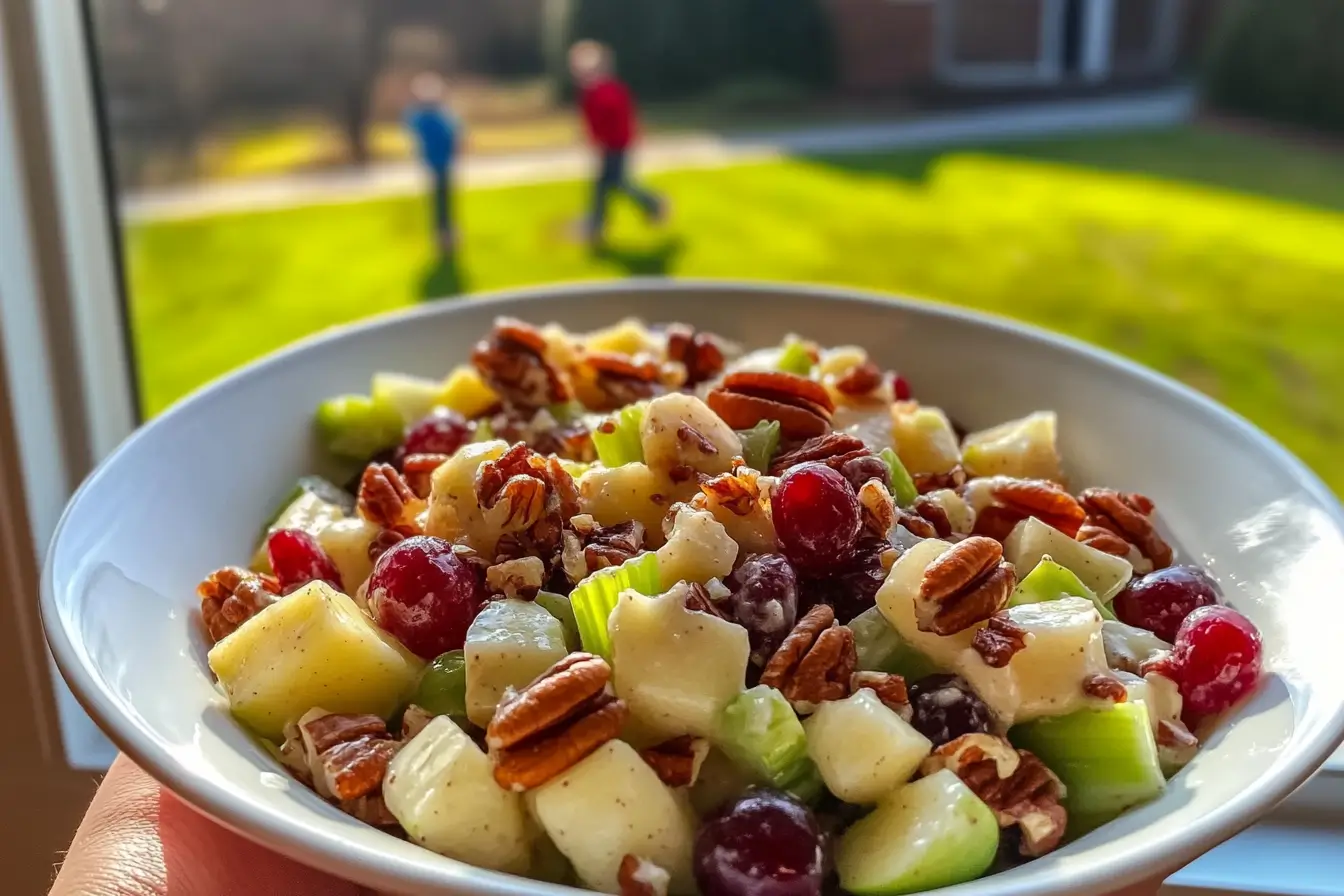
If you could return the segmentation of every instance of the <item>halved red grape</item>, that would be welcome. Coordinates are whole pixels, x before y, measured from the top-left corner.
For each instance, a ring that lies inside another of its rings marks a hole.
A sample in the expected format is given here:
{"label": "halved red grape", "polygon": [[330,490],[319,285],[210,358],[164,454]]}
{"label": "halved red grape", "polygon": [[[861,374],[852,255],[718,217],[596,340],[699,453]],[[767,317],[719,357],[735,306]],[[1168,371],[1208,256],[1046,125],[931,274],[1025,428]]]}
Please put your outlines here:
{"label": "halved red grape", "polygon": [[771,509],[778,539],[784,554],[799,571],[819,573],[847,563],[852,555],[861,527],[860,505],[854,488],[841,474],[821,463],[806,463],[789,469],[780,479],[771,495]]}
{"label": "halved red grape", "polygon": [[809,807],[783,792],[763,788],[753,788],[720,809],[702,824],[695,839],[693,860],[696,880],[702,896],[817,896],[821,893],[825,869],[822,829]]}
{"label": "halved red grape", "polygon": [[1183,714],[1188,724],[1193,725],[1203,718],[1225,711],[1254,688],[1261,676],[1263,648],[1261,637],[1255,625],[1242,614],[1227,606],[1204,606],[1196,609],[1187,616],[1176,634],[1175,647],[1169,659],[1161,662],[1159,671],[1169,675],[1177,682],[1183,698]]}
{"label": "halved red grape", "polygon": [[798,607],[798,582],[795,572],[784,556],[776,554],[751,554],[723,582],[731,591],[732,618],[746,629],[749,635],[752,662],[763,667],[795,625]]}
{"label": "halved red grape", "polygon": [[1223,595],[1218,585],[1203,569],[1192,566],[1171,566],[1135,578],[1114,599],[1112,607],[1119,619],[1127,624],[1146,629],[1168,642],[1174,641],[1183,620],[1198,607],[1219,604]]}
{"label": "halved red grape", "polygon": [[374,620],[416,654],[426,659],[432,659],[445,652],[462,648],[467,630],[481,607],[476,572],[455,554],[451,542],[431,536],[415,536],[398,542],[383,553],[374,565],[367,587],[369,608]]}
{"label": "halved red grape", "polygon": [[315,580],[324,581],[338,591],[344,591],[342,580],[336,565],[314,537],[299,529],[281,529],[269,534],[267,541],[267,554],[273,572],[281,585],[282,593],[288,594]]}
{"label": "halved red grape", "polygon": [[460,413],[444,407],[437,407],[427,416],[409,428],[401,445],[397,450],[395,463],[399,466],[404,457],[415,454],[452,454],[472,438],[472,426]]}

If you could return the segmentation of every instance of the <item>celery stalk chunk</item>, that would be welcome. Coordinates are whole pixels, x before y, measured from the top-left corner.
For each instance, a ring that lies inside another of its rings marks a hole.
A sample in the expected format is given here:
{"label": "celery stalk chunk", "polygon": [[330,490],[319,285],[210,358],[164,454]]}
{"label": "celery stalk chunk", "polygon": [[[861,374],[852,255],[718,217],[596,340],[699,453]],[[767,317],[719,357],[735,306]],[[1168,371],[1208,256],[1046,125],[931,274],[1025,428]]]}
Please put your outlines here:
{"label": "celery stalk chunk", "polygon": [[919,494],[912,478],[897,454],[892,448],[884,448],[879,456],[886,464],[889,470],[889,488],[897,505],[901,507],[909,506],[918,498]]}
{"label": "celery stalk chunk", "polygon": [[331,453],[340,457],[364,461],[381,451],[399,445],[403,436],[404,422],[400,413],[392,404],[361,395],[341,395],[320,402],[315,413],[315,422],[323,443]]}
{"label": "celery stalk chunk", "polygon": [[1157,797],[1166,787],[1147,707],[1141,702],[1128,702],[1102,709],[1085,709],[1063,716],[1040,719],[1014,727],[1008,732],[1011,742],[1034,753],[1064,782],[1068,792],[1063,802],[1069,814],[1069,837],[1077,837],[1111,820],[1128,809]]}
{"label": "celery stalk chunk", "polygon": [[1115,621],[1116,617],[1107,605],[1070,570],[1055,562],[1049,554],[1043,556],[1035,567],[1021,580],[1009,599],[1009,606],[1050,601],[1069,596],[1086,597],[1096,606],[1103,619]]}
{"label": "celery stalk chunk", "polygon": [[657,553],[647,552],[629,559],[617,567],[610,567],[596,571],[578,583],[570,594],[570,602],[581,642],[584,650],[611,660],[612,650],[608,621],[622,591],[631,589],[648,596],[658,595],[663,590]]}
{"label": "celery stalk chunk", "polygon": [[809,755],[805,731],[793,709],[778,690],[764,685],[759,685],[741,693],[726,706],[721,714],[715,741],[719,748],[741,768],[762,782],[791,793],[806,801],[819,796],[821,784],[819,772]]}
{"label": "celery stalk chunk", "polygon": [[762,473],[767,472],[780,444],[780,422],[772,420],[762,420],[748,430],[738,431],[743,451],[743,458],[749,467]]}
{"label": "celery stalk chunk", "polygon": [[[592,439],[600,461],[605,467],[612,468],[644,460],[641,432],[647,407],[646,403],[641,402],[622,407],[592,432]],[[610,432],[603,431],[610,423],[612,428]]]}

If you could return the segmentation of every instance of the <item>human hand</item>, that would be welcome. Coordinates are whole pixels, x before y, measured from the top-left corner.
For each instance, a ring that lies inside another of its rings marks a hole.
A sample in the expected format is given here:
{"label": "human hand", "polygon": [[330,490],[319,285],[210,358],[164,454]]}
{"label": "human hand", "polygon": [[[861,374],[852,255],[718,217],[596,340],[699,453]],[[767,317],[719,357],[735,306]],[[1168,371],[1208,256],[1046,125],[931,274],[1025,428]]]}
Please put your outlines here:
{"label": "human hand", "polygon": [[223,828],[172,795],[125,757],[118,757],[100,787],[77,832],[50,896],[237,896],[274,893],[289,896],[373,896],[370,891],[289,860]]}

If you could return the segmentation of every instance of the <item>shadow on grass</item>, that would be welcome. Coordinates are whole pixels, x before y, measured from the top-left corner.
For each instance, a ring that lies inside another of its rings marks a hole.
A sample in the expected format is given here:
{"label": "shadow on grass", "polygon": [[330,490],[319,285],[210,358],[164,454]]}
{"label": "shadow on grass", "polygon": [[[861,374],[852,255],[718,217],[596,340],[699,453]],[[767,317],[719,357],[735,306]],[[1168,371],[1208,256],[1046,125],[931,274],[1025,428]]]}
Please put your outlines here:
{"label": "shadow on grass", "polygon": [[685,240],[680,236],[670,236],[648,247],[633,248],[605,245],[593,251],[593,256],[596,260],[608,263],[614,266],[627,276],[664,276],[670,273],[677,260],[685,249]]}
{"label": "shadow on grass", "polygon": [[429,301],[457,296],[469,290],[467,280],[456,253],[446,253],[438,256],[425,270],[419,280],[417,293],[421,300]]}

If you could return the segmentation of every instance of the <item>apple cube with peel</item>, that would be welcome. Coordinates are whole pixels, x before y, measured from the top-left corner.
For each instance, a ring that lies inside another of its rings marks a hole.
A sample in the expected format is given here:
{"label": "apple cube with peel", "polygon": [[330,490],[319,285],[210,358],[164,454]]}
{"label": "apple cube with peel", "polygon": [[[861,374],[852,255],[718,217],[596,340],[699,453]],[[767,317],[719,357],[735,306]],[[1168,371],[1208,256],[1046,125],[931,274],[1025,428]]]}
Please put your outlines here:
{"label": "apple cube with peel", "polygon": [[892,433],[896,452],[909,474],[947,474],[962,461],[956,434],[942,409],[921,406],[917,401],[894,402],[891,407]]}
{"label": "apple cube with peel", "polygon": [[533,815],[557,848],[567,857],[585,886],[606,893],[619,893],[617,872],[625,854],[636,855],[664,869],[671,876],[670,892],[677,895],[695,892],[691,869],[694,816],[629,744],[613,739],[566,771],[525,795]]}
{"label": "apple cube with peel", "polygon": [[1062,482],[1063,474],[1056,445],[1057,421],[1055,412],[1043,411],[967,435],[961,445],[962,463],[968,474],[974,477],[1007,476],[1022,478],[1036,478]]}
{"label": "apple cube with peel", "polygon": [[1108,604],[1131,579],[1135,570],[1127,559],[1102,552],[1072,538],[1032,516],[1018,524],[1004,541],[1004,555],[1015,567],[1019,581],[1025,579],[1046,555],[1076,575],[1104,604]]}
{"label": "apple cube with peel", "polygon": [[632,717],[644,727],[667,738],[687,734],[705,737],[713,736],[721,710],[740,692],[745,678],[750,649],[747,632],[742,626],[685,607],[686,585],[682,584],[659,596],[648,597],[629,589],[622,593],[608,620],[616,694],[627,702]]}
{"label": "apple cube with peel", "polygon": [[861,689],[847,699],[822,703],[813,715],[803,722],[809,752],[829,790],[845,802],[862,805],[876,802],[908,781],[932,750],[932,743],[880,700],[871,689]]}
{"label": "apple cube with peel", "polygon": [[943,671],[954,671],[964,651],[969,650],[976,630],[982,626],[976,625],[946,637],[918,629],[915,606],[925,569],[935,560],[951,547],[950,543],[936,539],[928,539],[915,544],[897,560],[876,596],[876,603],[883,616],[903,641],[935,667]]}
{"label": "apple cube with peel", "polygon": [[424,663],[362,613],[351,598],[316,580],[261,611],[212,648],[207,659],[225,692],[234,715],[264,738],[281,741],[285,725],[318,706],[335,713],[367,713],[389,718],[415,686]]}
{"label": "apple cube with peel", "polygon": [[438,716],[403,747],[388,766],[382,791],[386,805],[414,842],[443,855],[481,867],[521,874],[528,872],[534,837],[522,796],[497,785],[491,761],[475,742],[448,717]]}
{"label": "apple cube with peel", "polygon": [[474,619],[467,631],[464,646],[466,673],[466,701],[467,717],[472,723],[484,728],[488,725],[507,687],[521,689],[568,654],[562,622],[536,603],[517,599],[492,600]]}
{"label": "apple cube with peel", "polygon": [[331,522],[315,534],[318,542],[336,566],[347,593],[353,596],[371,574],[373,562],[369,557],[369,547],[382,530],[380,526],[360,518],[350,518]]}

